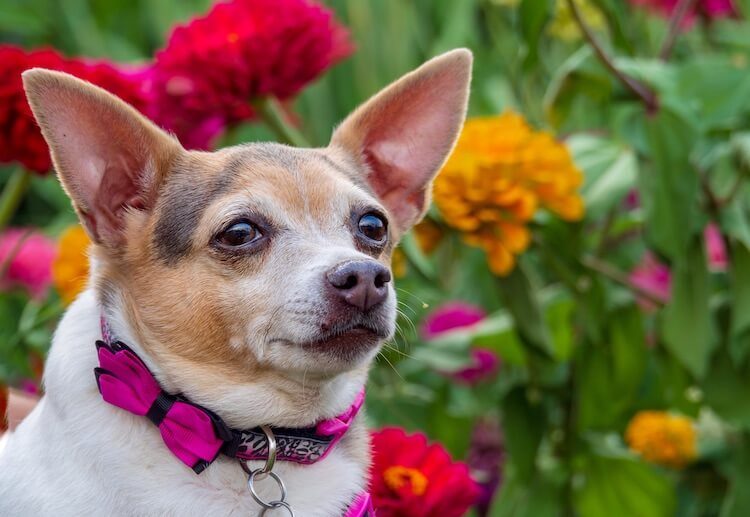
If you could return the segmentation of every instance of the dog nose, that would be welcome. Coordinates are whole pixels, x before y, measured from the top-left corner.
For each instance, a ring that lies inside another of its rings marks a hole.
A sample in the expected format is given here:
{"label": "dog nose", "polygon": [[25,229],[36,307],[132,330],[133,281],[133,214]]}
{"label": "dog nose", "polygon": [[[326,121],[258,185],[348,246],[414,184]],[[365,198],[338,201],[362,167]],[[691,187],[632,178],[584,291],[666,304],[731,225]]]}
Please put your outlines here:
{"label": "dog nose", "polygon": [[378,262],[371,260],[359,260],[355,261],[349,261],[338,264],[329,270],[326,275],[329,282],[334,288],[334,292],[347,303],[364,311],[368,310],[384,301],[388,294],[387,284],[391,279],[390,271]]}

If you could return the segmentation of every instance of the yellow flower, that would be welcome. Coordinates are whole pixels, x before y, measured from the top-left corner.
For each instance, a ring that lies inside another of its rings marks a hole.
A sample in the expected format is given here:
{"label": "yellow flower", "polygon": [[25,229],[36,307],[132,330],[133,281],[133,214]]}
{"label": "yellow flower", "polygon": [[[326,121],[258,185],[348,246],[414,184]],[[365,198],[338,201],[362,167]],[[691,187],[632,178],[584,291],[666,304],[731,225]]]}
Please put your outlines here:
{"label": "yellow flower", "polygon": [[393,252],[391,260],[391,267],[393,274],[395,278],[402,278],[407,275],[408,265],[408,261],[406,256],[402,250],[397,247]]}
{"label": "yellow flower", "polygon": [[665,466],[676,468],[681,468],[696,458],[696,431],[693,421],[687,417],[676,415],[661,411],[641,411],[635,415],[628,425],[626,430],[625,437],[630,449],[638,453],[647,461]]}
{"label": "yellow flower", "polygon": [[405,487],[413,494],[417,496],[423,495],[427,489],[428,481],[427,477],[420,471],[414,468],[399,466],[390,466],[383,473],[383,478],[387,486],[393,490],[397,491]]}
{"label": "yellow flower", "polygon": [[515,263],[515,256],[523,252],[530,244],[530,235],[527,225],[538,208],[546,208],[566,220],[578,220],[583,216],[584,206],[578,191],[583,179],[582,173],[575,165],[567,148],[547,132],[533,131],[521,115],[511,112],[507,112],[499,116],[473,118],[467,121],[453,153],[436,179],[434,190],[434,199],[446,222],[463,233],[466,242],[486,250],[491,271],[500,275],[509,274]]}
{"label": "yellow flower", "polygon": [[64,303],[68,304],[72,302],[81,291],[85,288],[89,272],[89,261],[87,251],[90,245],[90,241],[82,226],[74,225],[65,230],[58,241],[58,253],[52,265],[53,282]]}
{"label": "yellow flower", "polygon": [[[548,28],[549,34],[562,40],[567,41],[574,41],[580,39],[582,36],[580,29],[566,0],[557,0],[555,10],[554,16]],[[599,9],[589,0],[575,0],[584,21],[589,27],[595,30],[603,29],[605,26],[605,18]]]}

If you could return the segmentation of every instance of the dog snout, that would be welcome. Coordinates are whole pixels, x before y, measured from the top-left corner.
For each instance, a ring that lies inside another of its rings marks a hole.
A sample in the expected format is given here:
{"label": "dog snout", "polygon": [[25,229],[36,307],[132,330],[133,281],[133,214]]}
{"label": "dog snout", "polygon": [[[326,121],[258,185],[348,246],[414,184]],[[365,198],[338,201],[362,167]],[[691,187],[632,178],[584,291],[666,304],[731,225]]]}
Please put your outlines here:
{"label": "dog snout", "polygon": [[372,260],[356,260],[339,263],[327,272],[326,276],[335,296],[341,299],[350,305],[364,311],[371,309],[384,301],[388,295],[388,284],[391,280],[391,273],[384,265]]}

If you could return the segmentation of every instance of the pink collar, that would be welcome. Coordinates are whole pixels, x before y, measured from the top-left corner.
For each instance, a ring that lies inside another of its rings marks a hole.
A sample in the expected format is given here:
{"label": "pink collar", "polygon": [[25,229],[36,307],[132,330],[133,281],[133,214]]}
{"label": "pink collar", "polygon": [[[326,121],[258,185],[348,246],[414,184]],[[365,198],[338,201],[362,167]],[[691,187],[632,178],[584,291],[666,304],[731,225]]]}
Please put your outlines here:
{"label": "pink collar", "polygon": [[[96,341],[99,363],[95,371],[99,391],[106,402],[140,416],[148,418],[159,430],[166,446],[178,459],[199,474],[221,455],[246,460],[265,460],[268,456],[268,444],[266,436],[260,427],[242,430],[230,428],[212,411],[189,401],[181,395],[173,395],[162,390],[152,373],[135,352],[122,342],[112,339],[108,324],[102,318],[102,333],[105,341]],[[312,464],[326,457],[348,429],[362,406],[364,399],[364,390],[359,393],[350,407],[342,414],[307,428],[271,428],[277,440],[277,459],[302,464]],[[345,517],[358,517],[371,514],[370,494],[360,494],[347,512]]]}

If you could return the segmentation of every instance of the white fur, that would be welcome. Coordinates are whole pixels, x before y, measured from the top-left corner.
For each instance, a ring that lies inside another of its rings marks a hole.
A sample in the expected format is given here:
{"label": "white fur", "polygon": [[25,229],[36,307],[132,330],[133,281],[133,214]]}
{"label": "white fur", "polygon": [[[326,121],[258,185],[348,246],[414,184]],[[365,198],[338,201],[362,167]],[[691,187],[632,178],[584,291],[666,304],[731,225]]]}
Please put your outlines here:
{"label": "white fur", "polygon": [[[236,461],[222,457],[198,476],[171,454],[162,441],[157,428],[145,419],[105,403],[97,390],[93,370],[97,363],[94,342],[101,338],[99,324],[100,309],[93,290],[87,290],[69,309],[58,328],[48,360],[45,375],[46,396],[8,439],[4,450],[0,450],[0,516],[161,515],[260,515],[261,508],[251,497],[246,485],[247,478]],[[274,469],[287,485],[289,502],[298,516],[322,517],[341,516],[351,501],[365,486],[366,466],[360,455],[353,453],[353,441],[366,440],[360,417],[357,423],[327,458],[309,467],[279,461]],[[347,377],[329,389],[331,406],[341,406],[342,394],[351,398],[361,387],[361,380]],[[276,496],[276,488],[269,482],[259,487],[270,500]],[[131,336],[120,319],[116,324],[121,336]],[[142,355],[139,345],[131,341],[129,345]],[[265,515],[286,515],[282,510],[275,510]],[[265,400],[259,406],[273,404],[273,400]],[[150,367],[156,366],[143,355]],[[245,405],[252,406],[253,400],[246,400]]]}

